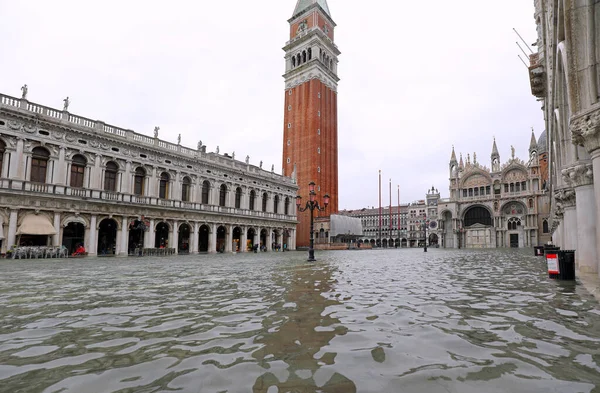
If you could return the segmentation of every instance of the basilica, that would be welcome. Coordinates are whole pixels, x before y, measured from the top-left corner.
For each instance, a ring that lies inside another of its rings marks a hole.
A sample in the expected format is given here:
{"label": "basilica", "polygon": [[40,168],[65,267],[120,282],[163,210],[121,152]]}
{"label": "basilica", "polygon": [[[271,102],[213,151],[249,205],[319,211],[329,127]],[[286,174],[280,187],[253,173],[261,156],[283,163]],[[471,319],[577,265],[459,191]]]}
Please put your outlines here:
{"label": "basilica", "polygon": [[294,180],[258,166],[250,164],[250,156],[239,162],[233,154],[221,154],[218,147],[211,153],[200,141],[195,149],[182,146],[180,136],[175,144],[158,138],[159,126],[150,136],[70,113],[68,97],[62,110],[30,102],[24,85],[21,98],[0,94],[0,251],[3,255],[21,246],[39,249],[59,248],[70,254],[84,248],[88,255],[152,255],[153,250],[170,250],[170,254],[185,254],[225,252],[245,252],[259,247],[264,250],[284,244],[289,251],[295,249],[296,215],[294,202],[298,188]]}
{"label": "basilica", "polygon": [[476,155],[457,158],[453,147],[449,165],[450,187],[450,199],[440,201],[438,208],[438,223],[441,245],[446,248],[534,247],[550,239],[548,216],[547,171],[547,155],[545,133],[537,141],[532,132],[528,160],[524,161],[516,157],[514,147],[510,158],[503,164],[494,139],[490,158],[491,168],[479,162]]}

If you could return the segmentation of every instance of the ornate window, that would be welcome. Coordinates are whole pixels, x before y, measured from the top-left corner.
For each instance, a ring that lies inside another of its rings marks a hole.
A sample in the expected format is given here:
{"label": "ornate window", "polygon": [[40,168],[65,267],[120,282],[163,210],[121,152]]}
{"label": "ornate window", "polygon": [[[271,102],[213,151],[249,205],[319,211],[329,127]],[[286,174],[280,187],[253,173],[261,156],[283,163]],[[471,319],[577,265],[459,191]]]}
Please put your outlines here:
{"label": "ornate window", "polygon": [[48,162],[50,156],[49,152],[45,148],[37,147],[33,149],[32,155],[32,159],[30,179],[32,182],[45,183],[46,181],[47,170]]}
{"label": "ornate window", "polygon": [[85,168],[88,161],[81,155],[75,155],[72,159],[70,178],[70,187],[83,188],[84,184],[84,178]]}
{"label": "ornate window", "polygon": [[543,228],[543,232],[544,234],[548,234],[550,231],[549,232],[549,227],[548,220],[544,219],[542,224]]}
{"label": "ornate window", "polygon": [[274,198],[274,203],[273,212],[277,214],[279,209],[279,196],[276,195]]}
{"label": "ornate window", "polygon": [[267,207],[268,195],[266,192],[263,194],[262,201],[262,211],[265,212],[267,211]]}
{"label": "ornate window", "polygon": [[284,210],[284,214],[287,215],[289,214],[289,209],[290,201],[289,197],[286,197],[285,200]]}
{"label": "ornate window", "polygon": [[106,165],[104,176],[104,190],[109,191],[116,192],[117,186],[117,178],[118,166],[115,162],[109,161]]}
{"label": "ornate window", "polygon": [[138,167],[135,172],[134,181],[134,194],[136,195],[143,196],[145,191],[145,182],[146,172],[144,168],[140,167]]}
{"label": "ornate window", "polygon": [[3,168],[3,160],[5,152],[5,149],[6,147],[3,141],[0,140],[0,178],[1,176],[1,172]]}
{"label": "ornate window", "polygon": [[225,207],[226,205],[227,187],[224,183],[220,186],[219,201],[219,206]]}
{"label": "ornate window", "polygon": [[164,199],[168,199],[169,197],[169,187],[170,177],[168,173],[164,172],[161,175],[160,179],[159,190],[159,198]]}
{"label": "ornate window", "polygon": [[249,202],[249,210],[253,211],[254,209],[255,204],[256,194],[254,190],[252,190],[250,191]]}
{"label": "ornate window", "polygon": [[210,182],[206,180],[203,182],[202,189],[202,204],[209,204],[209,200]]}
{"label": "ornate window", "polygon": [[189,177],[185,176],[182,181],[181,198],[182,202],[189,202],[190,200],[191,180]]}
{"label": "ornate window", "polygon": [[471,208],[466,212],[464,220],[464,226],[469,227],[475,224],[479,224],[487,226],[492,226],[492,219],[490,214],[488,210],[480,206],[476,206]]}
{"label": "ornate window", "polygon": [[236,187],[235,202],[235,207],[236,209],[240,209],[241,208],[242,190],[239,186],[237,189]]}
{"label": "ornate window", "polygon": [[508,230],[517,230],[521,225],[521,220],[517,218],[510,218],[508,221]]}

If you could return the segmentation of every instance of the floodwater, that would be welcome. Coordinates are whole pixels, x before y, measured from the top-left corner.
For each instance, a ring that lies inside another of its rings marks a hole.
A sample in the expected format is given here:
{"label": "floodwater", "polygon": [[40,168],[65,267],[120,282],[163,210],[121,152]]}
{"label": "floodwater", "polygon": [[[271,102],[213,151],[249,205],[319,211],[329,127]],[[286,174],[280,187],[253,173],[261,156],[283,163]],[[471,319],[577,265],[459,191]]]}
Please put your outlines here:
{"label": "floodwater", "polygon": [[0,261],[0,392],[88,393],[177,392],[323,392],[330,393],[363,392],[391,393],[600,392],[600,309],[596,301],[581,285],[547,280],[543,258],[533,257],[533,250],[495,250],[489,251],[404,249],[317,252],[317,263],[307,264],[305,252],[214,255],[155,258]]}

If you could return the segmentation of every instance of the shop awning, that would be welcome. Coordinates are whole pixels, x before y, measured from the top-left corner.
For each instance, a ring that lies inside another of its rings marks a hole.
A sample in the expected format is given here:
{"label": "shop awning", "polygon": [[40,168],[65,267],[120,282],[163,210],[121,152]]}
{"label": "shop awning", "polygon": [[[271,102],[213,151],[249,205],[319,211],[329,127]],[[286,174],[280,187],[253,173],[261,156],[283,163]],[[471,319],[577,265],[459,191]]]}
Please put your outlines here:
{"label": "shop awning", "polygon": [[55,235],[56,233],[54,227],[50,222],[45,216],[39,215],[30,214],[24,218],[22,223],[19,227],[16,234],[19,235]]}

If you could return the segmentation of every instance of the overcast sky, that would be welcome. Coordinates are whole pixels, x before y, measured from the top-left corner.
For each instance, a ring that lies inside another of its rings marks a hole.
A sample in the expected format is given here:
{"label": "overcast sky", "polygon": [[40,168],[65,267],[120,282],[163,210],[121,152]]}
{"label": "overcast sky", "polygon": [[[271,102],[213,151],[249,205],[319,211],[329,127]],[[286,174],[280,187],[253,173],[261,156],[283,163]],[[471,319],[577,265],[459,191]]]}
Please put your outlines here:
{"label": "overcast sky", "polygon": [[[250,155],[253,165],[261,161],[281,173],[284,100],[284,53],[281,49],[289,38],[289,20],[297,0],[162,1],[0,0],[2,46],[0,54],[0,92],[19,97],[22,84],[28,83],[30,101],[61,109],[64,97],[70,96],[70,112],[152,136],[154,126],[161,126],[160,138],[175,142],[181,132],[183,145],[195,148],[199,139],[213,152],[218,144],[221,154],[235,151],[237,159]],[[388,204],[388,182],[391,177],[395,204],[400,183],[402,203],[422,199],[432,184],[448,198],[448,164],[453,143],[458,154],[477,152],[478,161],[489,166],[492,143],[495,135],[503,163],[509,158],[512,144],[520,158],[527,160],[532,125],[538,137],[543,129],[541,106],[531,94],[527,70],[518,58],[514,26],[529,43],[536,41],[533,0],[421,0],[327,0],[336,25],[336,43],[341,51],[339,67],[339,174],[340,208],[355,209],[378,204],[378,169],[383,170],[384,205]]]}

